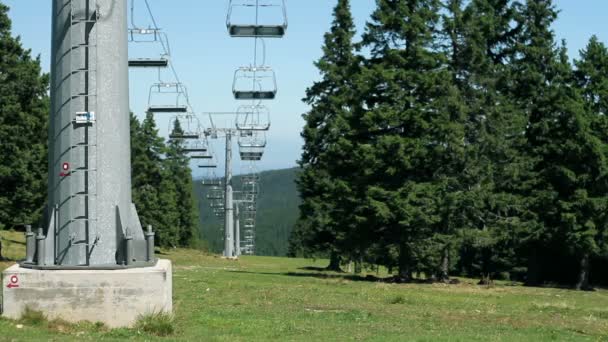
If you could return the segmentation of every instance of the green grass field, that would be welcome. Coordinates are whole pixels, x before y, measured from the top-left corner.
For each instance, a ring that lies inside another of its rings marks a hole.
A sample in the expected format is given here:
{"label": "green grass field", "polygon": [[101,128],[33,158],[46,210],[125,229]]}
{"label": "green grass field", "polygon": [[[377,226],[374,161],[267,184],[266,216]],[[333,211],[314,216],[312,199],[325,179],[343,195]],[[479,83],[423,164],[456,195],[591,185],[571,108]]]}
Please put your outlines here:
{"label": "green grass field", "polygon": [[[608,291],[578,292],[563,289],[531,288],[502,284],[491,287],[476,286],[474,280],[463,279],[460,285],[423,284],[401,285],[358,280],[352,276],[311,271],[309,267],[323,267],[326,262],[300,259],[245,257],[238,261],[230,261],[191,250],[163,251],[161,257],[171,259],[174,264],[174,333],[165,339],[137,329],[109,330],[91,323],[71,325],[60,322],[37,322],[32,319],[20,322],[0,319],[0,340],[14,341],[33,340],[115,340],[126,339],[153,340],[161,339],[199,341],[331,341],[354,340],[377,341],[535,341],[555,340],[608,341]],[[16,259],[23,254],[23,240],[19,233],[4,232],[5,256]],[[0,268],[7,268],[12,262],[1,262]]]}

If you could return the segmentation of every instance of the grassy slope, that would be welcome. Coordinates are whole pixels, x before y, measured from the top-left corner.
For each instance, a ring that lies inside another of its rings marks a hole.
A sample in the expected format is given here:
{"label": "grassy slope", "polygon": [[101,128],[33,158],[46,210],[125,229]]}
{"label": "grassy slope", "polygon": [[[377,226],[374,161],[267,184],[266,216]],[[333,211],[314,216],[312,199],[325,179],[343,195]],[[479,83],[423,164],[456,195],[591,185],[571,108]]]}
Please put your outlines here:
{"label": "grassy slope", "polygon": [[[256,255],[283,256],[287,253],[289,235],[297,219],[298,213],[299,198],[296,188],[295,180],[297,168],[261,172],[260,190],[258,201],[258,219],[256,227]],[[211,250],[216,253],[221,253],[224,247],[223,232],[223,219],[218,219],[214,217],[205,197],[205,189],[200,184],[200,180],[195,180],[195,193],[199,203],[199,210],[201,214],[202,238],[208,242]],[[234,181],[234,189],[238,191],[240,187],[240,176],[235,176]]]}
{"label": "grassy slope", "polygon": [[[290,340],[304,341],[319,340],[425,341],[564,340],[608,340],[608,291],[587,292],[514,286],[479,287],[466,280],[460,285],[401,285],[356,281],[351,277],[334,274],[322,274],[302,269],[307,266],[322,266],[325,262],[308,260],[264,257],[247,257],[237,261],[229,261],[190,250],[171,250],[162,255],[174,261],[174,303],[177,333],[170,339],[179,340],[245,341]],[[152,340],[157,338],[131,330],[97,331],[90,325],[67,328],[26,326],[17,330],[15,322],[0,319],[0,340],[52,339],[57,340],[111,340],[129,338]],[[3,233],[16,242],[9,242],[8,257],[17,257],[23,253],[22,238],[15,233]],[[11,263],[1,263],[2,269]]]}

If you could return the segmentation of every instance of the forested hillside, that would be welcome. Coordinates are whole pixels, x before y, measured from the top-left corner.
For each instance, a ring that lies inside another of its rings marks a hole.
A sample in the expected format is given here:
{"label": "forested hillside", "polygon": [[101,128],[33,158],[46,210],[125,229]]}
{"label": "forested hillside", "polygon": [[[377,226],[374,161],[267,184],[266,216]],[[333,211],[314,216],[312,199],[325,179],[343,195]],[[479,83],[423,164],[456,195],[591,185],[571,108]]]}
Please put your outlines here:
{"label": "forested hillside", "polygon": [[[294,168],[284,170],[266,171],[261,173],[260,189],[258,200],[258,214],[256,228],[256,255],[279,256],[286,256],[288,247],[288,239],[298,216],[299,198],[296,189],[295,180],[298,169]],[[195,180],[194,185],[196,197],[198,201],[202,229],[201,238],[207,242],[212,252],[221,253],[223,249],[223,219],[219,219],[214,216],[205,198],[206,190],[201,184],[200,180]],[[235,190],[240,189],[240,177],[236,175],[233,181]]]}

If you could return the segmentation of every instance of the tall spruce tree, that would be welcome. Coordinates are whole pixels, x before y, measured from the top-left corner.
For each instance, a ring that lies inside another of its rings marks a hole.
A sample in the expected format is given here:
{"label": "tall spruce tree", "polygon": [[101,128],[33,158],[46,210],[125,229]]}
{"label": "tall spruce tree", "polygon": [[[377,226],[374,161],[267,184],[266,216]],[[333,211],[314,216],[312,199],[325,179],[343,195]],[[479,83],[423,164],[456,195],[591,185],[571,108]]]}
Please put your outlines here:
{"label": "tall spruce tree", "polygon": [[522,28],[517,47],[520,58],[515,63],[516,97],[529,116],[527,135],[529,153],[533,161],[533,179],[529,188],[529,203],[539,222],[538,228],[530,232],[530,265],[528,271],[528,284],[537,284],[543,280],[540,268],[543,264],[540,256],[548,251],[564,249],[580,261],[581,276],[576,287],[581,288],[587,287],[588,264],[590,255],[598,250],[595,238],[599,228],[603,228],[606,208],[606,155],[601,141],[591,129],[592,118],[586,110],[582,96],[573,85],[573,74],[565,48],[556,46],[551,25],[557,17],[557,12],[551,0],[528,0],[521,13],[520,24]]}
{"label": "tall spruce tree", "polygon": [[[167,175],[174,184],[176,193],[178,221],[177,225],[179,234],[178,246],[189,246],[193,245],[194,241],[198,236],[198,223],[199,225],[198,213],[193,192],[192,172],[189,165],[190,159],[184,150],[184,143],[179,140],[168,140],[166,152],[166,157],[164,162]],[[184,134],[183,130],[179,121],[175,120],[172,134]]]}
{"label": "tall spruce tree", "polygon": [[153,114],[149,112],[141,124],[135,124],[136,118],[132,115],[131,119],[132,171],[133,200],[140,216],[140,220],[144,226],[151,225],[156,229],[158,245],[165,247],[172,247],[177,246],[179,240],[177,230],[177,197],[175,185],[168,180],[169,176],[163,166],[163,157],[166,151],[165,145],[157,129]]}
{"label": "tall spruce tree", "polygon": [[[338,0],[334,13],[334,19],[331,29],[325,36],[325,43],[321,59],[315,63],[323,78],[308,89],[304,101],[313,108],[303,116],[306,122],[302,135],[305,142],[301,159],[299,163],[303,169],[298,178],[298,186],[302,199],[301,212],[292,241],[292,248],[300,246],[309,253],[327,252],[331,258],[329,269],[340,270],[340,255],[344,250],[341,240],[345,236],[342,232],[347,225],[348,211],[343,197],[348,191],[348,184],[343,180],[341,170],[335,166],[336,160],[336,153],[341,154],[335,147],[338,139],[346,134],[348,129],[344,118],[348,116],[352,84],[352,75],[356,62],[352,40],[355,33],[349,0]],[[349,157],[342,155],[340,159],[344,160]]]}
{"label": "tall spruce tree", "polygon": [[[593,35],[586,47],[580,54],[580,60],[575,61],[576,68],[575,75],[575,81],[583,96],[587,118],[590,122],[591,134],[598,139],[597,146],[598,150],[602,152],[601,158],[608,156],[608,94],[608,48]],[[602,159],[598,161],[604,163],[602,173],[598,179],[591,179],[587,182],[593,182],[590,197],[596,198],[592,206],[596,211],[590,214],[596,215],[594,222],[590,222],[588,226],[575,232],[575,240],[580,241],[578,250],[580,268],[576,286],[579,289],[589,288],[590,264],[590,259],[594,257],[606,257],[608,253],[608,225],[606,214],[606,167],[607,159]]]}
{"label": "tall spruce tree", "polygon": [[49,81],[48,76],[41,73],[40,58],[32,58],[31,51],[23,48],[20,38],[11,37],[11,22],[8,16],[9,8],[0,2],[0,230],[28,224],[36,224],[41,219],[47,192],[47,157],[48,135],[47,128],[49,101],[47,94]]}
{"label": "tall spruce tree", "polygon": [[592,116],[593,120],[593,128],[602,138],[604,142],[608,143],[608,121],[607,117],[608,113],[608,49],[604,43],[600,42],[597,36],[593,36],[584,50],[580,51],[580,59],[575,61],[576,68],[575,73],[576,82],[583,95],[586,107]]}
{"label": "tall spruce tree", "polygon": [[516,14],[516,6],[507,0],[471,0],[465,7],[462,0],[449,0],[446,7],[448,13],[444,20],[454,78],[462,96],[462,108],[466,112],[465,167],[459,179],[462,194],[453,202],[456,210],[460,212],[457,219],[465,229],[459,232],[462,254],[459,267],[471,276],[491,277],[510,270],[517,265],[513,257],[516,246],[514,233],[527,224],[525,207],[522,196],[518,194],[515,186],[525,172],[526,159],[519,152],[526,143],[524,134],[527,118],[515,105],[505,90],[509,77],[509,63],[513,56],[513,42],[519,28],[511,26]]}
{"label": "tall spruce tree", "polygon": [[435,0],[379,0],[363,37],[362,48],[370,52],[370,56],[358,80],[364,111],[355,119],[361,155],[366,157],[364,166],[367,170],[366,207],[378,241],[384,239],[386,254],[397,256],[398,278],[407,282],[415,271],[435,274],[440,263],[437,257],[441,249],[445,247],[445,240],[437,244],[435,240],[447,226],[438,208],[445,207],[440,194],[449,190],[462,166],[463,140],[462,114],[458,90],[453,84],[451,71],[446,67],[448,60],[445,52],[440,50],[435,38],[439,32],[440,14],[440,2]]}

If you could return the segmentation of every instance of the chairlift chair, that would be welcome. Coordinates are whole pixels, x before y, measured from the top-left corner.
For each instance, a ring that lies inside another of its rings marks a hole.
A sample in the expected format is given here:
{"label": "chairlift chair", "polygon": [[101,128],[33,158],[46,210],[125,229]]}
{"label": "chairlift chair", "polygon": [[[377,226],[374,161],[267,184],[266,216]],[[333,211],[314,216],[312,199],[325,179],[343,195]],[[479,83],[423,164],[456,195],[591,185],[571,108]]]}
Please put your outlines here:
{"label": "chairlift chair", "polygon": [[169,135],[169,138],[172,140],[188,140],[199,139],[200,137],[200,135],[195,133],[173,133]]}
{"label": "chairlift chair", "polygon": [[213,199],[212,201],[211,199],[210,206],[212,208],[216,208],[216,209],[225,207],[223,203],[218,201],[218,199]]}
{"label": "chairlift chair", "polygon": [[246,67],[241,67],[235,71],[233,83],[233,93],[236,100],[271,100],[275,99],[277,92],[277,86],[276,75],[272,68],[265,66],[248,66]]}
{"label": "chairlift chair", "polygon": [[145,44],[157,44],[162,50],[158,58],[129,58],[128,66],[134,68],[165,68],[169,66],[170,47],[168,37],[161,29],[155,28],[145,28],[133,27],[128,29],[128,38],[130,43]]}
{"label": "chairlift chair", "polygon": [[213,159],[213,156],[204,154],[197,154],[195,155],[189,155],[190,159],[197,160],[203,159],[206,160]]}
{"label": "chairlift chair", "polygon": [[240,151],[239,151],[241,159],[241,160],[250,161],[258,161],[262,159],[264,153],[264,149],[259,147],[240,147]]}
{"label": "chairlift chair", "polygon": [[[187,144],[182,148],[183,152],[188,153],[207,153],[208,151],[208,146],[204,140],[198,140],[191,143]],[[212,158],[205,158],[207,159],[211,159],[214,157],[210,156]]]}
{"label": "chairlift chair", "polygon": [[165,68],[169,66],[169,61],[166,57],[162,57],[157,59],[147,58],[141,58],[129,59],[128,66],[132,68]]}
{"label": "chairlift chair", "polygon": [[[167,83],[161,82],[151,85],[149,92],[148,105],[148,112],[155,113],[187,113],[189,109],[188,105],[181,102],[187,99],[187,89],[180,83]],[[163,104],[159,104],[156,102],[164,102]]]}
{"label": "chairlift chair", "polygon": [[255,173],[252,173],[248,174],[243,174],[245,175],[241,176],[242,182],[244,184],[254,184],[259,182],[260,181],[260,177],[259,174]]}
{"label": "chairlift chair", "polygon": [[[169,127],[170,132],[169,137],[172,140],[196,140],[201,139],[203,134],[201,132],[200,125],[197,118],[191,114],[185,115],[178,115],[174,117],[170,120]],[[179,124],[182,132],[175,132],[173,128],[176,124],[176,120]]]}
{"label": "chairlift chair", "polygon": [[261,131],[240,131],[238,143],[240,156],[242,161],[257,161],[261,160],[266,146],[266,142],[265,133]]}
{"label": "chairlift chair", "polygon": [[211,188],[209,192],[206,196],[207,199],[214,200],[223,200],[224,198],[224,193],[221,188],[217,187],[219,188]]}
{"label": "chairlift chair", "polygon": [[[163,49],[163,51],[158,58],[129,58],[128,62],[128,66],[132,68],[165,68],[169,66],[169,59],[170,53],[168,49],[169,45],[166,35],[158,29],[147,29],[133,28],[129,30],[129,41],[135,43],[155,43],[161,45]],[[145,37],[140,39],[139,37]]]}
{"label": "chairlift chair", "polygon": [[267,131],[270,127],[270,116],[269,111],[267,107],[259,104],[242,106],[237,109],[236,124],[236,129],[243,131]]}
{"label": "chairlift chair", "polygon": [[[258,38],[281,38],[285,35],[288,25],[288,21],[285,0],[230,0],[226,23],[228,31],[231,37]],[[280,18],[273,18],[269,20],[269,16],[280,16]]]}
{"label": "chairlift chair", "polygon": [[222,183],[221,179],[217,178],[203,178],[201,182],[202,185],[205,186],[212,186],[210,187],[221,186],[222,184]]}

